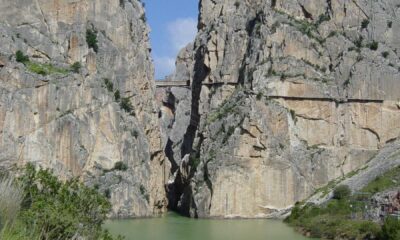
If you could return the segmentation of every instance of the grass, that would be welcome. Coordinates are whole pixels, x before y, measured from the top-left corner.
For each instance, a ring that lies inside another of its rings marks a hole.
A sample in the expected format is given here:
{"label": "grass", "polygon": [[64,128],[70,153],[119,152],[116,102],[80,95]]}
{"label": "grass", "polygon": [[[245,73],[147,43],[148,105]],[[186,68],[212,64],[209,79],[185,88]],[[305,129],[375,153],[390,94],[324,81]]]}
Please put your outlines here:
{"label": "grass", "polygon": [[[343,186],[336,187],[335,192],[345,192],[337,199],[333,199],[324,205],[320,206],[309,204],[303,206],[299,203],[294,207],[290,216],[284,221],[291,225],[301,232],[313,237],[328,239],[378,239],[382,240],[395,239],[399,239],[400,233],[400,221],[388,218],[382,226],[376,223],[362,219],[364,209],[369,203],[371,196],[377,193],[400,186],[400,165],[378,177],[361,190],[361,192],[369,193],[361,197],[357,195],[351,195],[347,189],[343,190]],[[318,190],[323,192],[333,188],[337,181],[332,181],[326,186]],[[353,176],[353,173],[348,174]]]}
{"label": "grass", "polygon": [[380,231],[380,226],[377,224],[372,222],[356,219],[351,219],[352,212],[355,213],[361,213],[362,206],[355,207],[361,204],[350,199],[342,199],[340,200],[332,200],[327,204],[321,207],[309,204],[301,208],[299,204],[296,205],[291,214],[285,221],[290,225],[296,228],[300,231],[314,237],[328,239],[335,239],[340,235],[339,239],[370,239],[370,237],[375,237],[379,235]]}
{"label": "grass", "polygon": [[29,61],[24,63],[28,69],[30,71],[34,73],[42,75],[61,74],[65,75],[69,73],[69,71],[68,69],[56,67],[51,64],[45,64]]}
{"label": "grass", "polygon": [[378,177],[373,181],[371,182],[365,187],[360,191],[364,192],[369,193],[372,195],[376,193],[384,191],[395,187],[399,187],[400,185],[400,166],[399,166],[395,168]]}
{"label": "grass", "polygon": [[0,180],[0,191],[1,195],[0,200],[0,226],[8,224],[13,224],[14,220],[20,209],[21,204],[24,197],[23,190],[15,182],[12,178],[7,177]]}
{"label": "grass", "polygon": [[44,76],[54,74],[60,74],[65,75],[71,72],[79,73],[80,70],[82,66],[79,62],[76,62],[69,67],[71,68],[67,68],[57,67],[49,63],[41,63],[33,61],[30,60],[28,56],[23,54],[20,50],[18,50],[15,55],[16,59],[16,61],[24,64],[29,71],[34,73],[39,74]]}
{"label": "grass", "polygon": [[39,234],[35,231],[24,225],[22,222],[19,221],[13,224],[6,224],[3,228],[0,233],[0,239],[5,240],[41,240],[41,238]]}

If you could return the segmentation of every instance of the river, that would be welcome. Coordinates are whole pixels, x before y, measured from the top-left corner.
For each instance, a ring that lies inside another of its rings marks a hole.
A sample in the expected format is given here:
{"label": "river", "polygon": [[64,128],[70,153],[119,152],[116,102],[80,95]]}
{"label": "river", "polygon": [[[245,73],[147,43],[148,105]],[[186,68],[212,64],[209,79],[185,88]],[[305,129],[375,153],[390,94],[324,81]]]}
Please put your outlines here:
{"label": "river", "polygon": [[291,228],[280,221],[260,219],[258,220],[224,220],[202,219],[191,219],[180,216],[174,213],[168,213],[165,217],[146,219],[124,220],[117,220],[107,221],[104,227],[110,231],[114,235],[120,235],[124,236],[126,240],[304,240],[308,239],[298,234]]}

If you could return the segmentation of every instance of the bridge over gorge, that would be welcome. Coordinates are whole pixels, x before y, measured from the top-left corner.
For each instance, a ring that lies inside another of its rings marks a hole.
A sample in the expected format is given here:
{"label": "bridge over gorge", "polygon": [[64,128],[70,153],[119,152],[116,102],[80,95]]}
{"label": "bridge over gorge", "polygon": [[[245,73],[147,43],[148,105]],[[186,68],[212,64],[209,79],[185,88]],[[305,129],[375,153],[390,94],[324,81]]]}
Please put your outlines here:
{"label": "bridge over gorge", "polygon": [[157,80],[155,81],[156,87],[190,87],[190,82],[189,80],[185,81],[181,81],[165,80]]}

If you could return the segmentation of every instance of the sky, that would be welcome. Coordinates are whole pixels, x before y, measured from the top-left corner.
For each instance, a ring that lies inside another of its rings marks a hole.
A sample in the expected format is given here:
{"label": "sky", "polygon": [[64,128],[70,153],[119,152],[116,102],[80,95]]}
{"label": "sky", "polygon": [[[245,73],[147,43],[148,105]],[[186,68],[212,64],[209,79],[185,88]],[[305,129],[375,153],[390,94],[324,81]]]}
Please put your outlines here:
{"label": "sky", "polygon": [[179,50],[186,46],[189,43],[193,41],[197,32],[198,0],[144,0],[146,11],[146,17],[151,29],[150,35],[152,47],[152,52],[155,68],[155,75],[156,79],[162,79],[173,72],[175,67],[175,60]]}

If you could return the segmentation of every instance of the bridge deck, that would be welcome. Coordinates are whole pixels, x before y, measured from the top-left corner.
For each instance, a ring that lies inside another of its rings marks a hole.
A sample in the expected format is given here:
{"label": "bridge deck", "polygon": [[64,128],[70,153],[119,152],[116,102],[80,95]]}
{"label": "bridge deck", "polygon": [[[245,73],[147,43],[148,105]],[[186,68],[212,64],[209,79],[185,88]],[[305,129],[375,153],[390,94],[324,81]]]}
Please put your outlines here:
{"label": "bridge deck", "polygon": [[171,87],[178,86],[176,87],[183,86],[190,86],[190,81],[168,81],[162,80],[159,80],[155,81],[156,86],[159,87]]}

